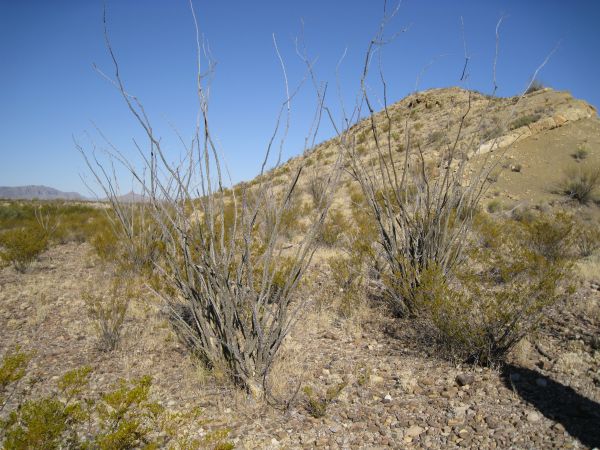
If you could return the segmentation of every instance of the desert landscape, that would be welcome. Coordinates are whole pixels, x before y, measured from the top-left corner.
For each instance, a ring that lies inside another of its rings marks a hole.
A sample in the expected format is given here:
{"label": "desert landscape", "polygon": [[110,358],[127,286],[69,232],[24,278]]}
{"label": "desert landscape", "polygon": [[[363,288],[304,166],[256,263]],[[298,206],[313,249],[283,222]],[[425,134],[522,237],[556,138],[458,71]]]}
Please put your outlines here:
{"label": "desert landscape", "polygon": [[[289,125],[291,95],[288,89],[257,176],[234,184],[210,124],[207,76],[199,62],[197,78],[198,114],[190,140],[180,137],[183,151],[174,159],[139,99],[128,92],[109,34],[104,12],[104,32],[112,69],[105,74],[144,138],[137,165],[100,131],[104,152],[74,137],[74,147],[98,189],[96,199],[43,186],[0,187],[0,446],[7,449],[347,449],[424,448],[531,449],[600,448],[600,120],[595,106],[533,78],[522,93],[507,97],[456,86],[417,90],[393,103],[366,87],[387,17],[367,50],[357,102],[334,119],[322,86],[315,81],[316,111],[305,145],[284,163],[281,150]],[[192,5],[199,61],[211,59],[203,46]],[[335,129],[334,137],[318,142],[321,120]],[[118,189],[123,182],[114,166],[123,167],[135,190]],[[298,51],[309,78],[314,76],[312,62]]]}

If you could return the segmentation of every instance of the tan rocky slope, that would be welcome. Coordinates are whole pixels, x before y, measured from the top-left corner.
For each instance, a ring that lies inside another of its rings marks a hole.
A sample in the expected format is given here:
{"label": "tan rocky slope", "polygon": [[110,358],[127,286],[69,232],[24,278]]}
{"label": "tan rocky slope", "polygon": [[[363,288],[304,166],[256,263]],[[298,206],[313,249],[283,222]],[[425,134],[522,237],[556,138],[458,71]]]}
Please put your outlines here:
{"label": "tan rocky slope", "polygon": [[[375,114],[374,119],[385,149],[390,143],[395,162],[403,161],[409,137],[411,149],[420,148],[429,166],[435,166],[441,156],[459,135],[457,147],[464,158],[471,158],[475,161],[483,155],[498,162],[498,172],[502,172],[488,196],[502,195],[503,202],[514,204],[519,201],[547,201],[558,198],[552,191],[552,185],[558,182],[565,168],[577,164],[572,155],[579,148],[585,148],[588,153],[586,164],[600,163],[600,121],[595,108],[584,101],[573,98],[569,93],[545,88],[520,97],[492,97],[458,88],[441,88],[413,94]],[[339,150],[338,137],[322,143],[306,153],[273,170],[269,175],[283,183],[298,165],[305,164],[309,173],[305,180],[322,173],[334,162]],[[349,129],[349,140],[354,142],[356,151],[365,162],[376,161],[377,153],[371,131],[371,122],[367,118]],[[350,176],[346,174],[346,188],[350,185]],[[346,189],[342,189],[337,197],[343,197]],[[461,117],[466,114],[466,119],[461,123]]]}

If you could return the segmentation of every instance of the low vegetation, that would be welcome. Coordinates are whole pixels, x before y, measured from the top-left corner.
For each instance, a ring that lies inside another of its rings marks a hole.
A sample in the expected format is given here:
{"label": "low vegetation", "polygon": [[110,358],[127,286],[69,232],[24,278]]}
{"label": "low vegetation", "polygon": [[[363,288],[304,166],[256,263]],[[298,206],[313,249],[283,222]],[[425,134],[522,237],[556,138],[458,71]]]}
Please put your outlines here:
{"label": "low vegetation", "polygon": [[541,114],[529,114],[531,115],[527,115],[520,117],[509,124],[509,128],[510,130],[514,130],[531,124],[537,121],[541,118]]}
{"label": "low vegetation", "polygon": [[435,265],[429,266],[423,273],[421,281],[417,289],[417,313],[424,322],[423,332],[436,343],[446,356],[464,361],[488,365],[503,361],[508,352],[525,336],[535,330],[542,318],[570,289],[568,283],[571,267],[571,260],[568,256],[573,244],[573,223],[567,216],[541,216],[530,222],[519,222],[511,220],[492,221],[484,216],[477,216],[475,239],[466,259],[450,274],[445,274]]}
{"label": "low vegetation", "polygon": [[24,273],[31,264],[36,260],[39,255],[47,249],[48,243],[48,237],[44,231],[40,227],[34,226],[16,228],[5,231],[0,235],[0,257],[5,263],[12,264],[18,272]]}
{"label": "low vegetation", "polygon": [[596,165],[588,165],[566,170],[562,181],[559,185],[558,192],[582,204],[586,204],[595,199],[595,195],[600,185],[600,166]]}
{"label": "low vegetation", "polygon": [[[120,379],[108,392],[92,395],[89,391],[89,381],[92,371],[90,367],[83,367],[65,373],[57,382],[56,390],[52,394],[33,400],[26,400],[11,411],[5,420],[0,421],[0,439],[3,443],[3,448],[9,450],[73,448],[106,450],[143,448],[198,449],[202,448],[220,450],[232,449],[233,445],[226,440],[228,429],[216,429],[199,436],[198,427],[209,425],[207,420],[203,420],[199,409],[176,413],[171,411],[150,399],[152,380],[148,376],[128,381]],[[25,375],[30,356],[18,350],[5,355],[0,366],[0,395],[8,388],[14,388]],[[6,405],[0,402],[0,410]]]}

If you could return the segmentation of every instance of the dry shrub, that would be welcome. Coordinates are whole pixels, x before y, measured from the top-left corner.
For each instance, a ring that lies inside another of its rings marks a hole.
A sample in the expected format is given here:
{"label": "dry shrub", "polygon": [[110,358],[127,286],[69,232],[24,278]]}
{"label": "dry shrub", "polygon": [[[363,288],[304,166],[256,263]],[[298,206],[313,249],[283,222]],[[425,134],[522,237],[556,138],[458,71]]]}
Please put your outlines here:
{"label": "dry shrub", "polygon": [[323,199],[323,195],[325,191],[326,183],[326,178],[313,172],[308,179],[307,190],[311,197],[313,204],[315,208],[319,206]]}
{"label": "dry shrub", "polygon": [[599,225],[583,223],[579,222],[575,231],[575,240],[579,255],[582,257],[590,257],[594,252],[600,248],[600,230],[598,226]]}
{"label": "dry shrub", "polygon": [[[250,185],[240,184],[226,193],[227,175],[209,120],[209,89],[213,65],[202,44],[197,42],[198,83],[193,93],[198,99],[198,116],[189,143],[184,143],[177,163],[166,151],[140,101],[126,89],[105,27],[105,35],[114,70],[114,85],[146,137],[147,148],[138,150],[144,156],[140,166],[134,166],[117,148],[108,154],[110,161],[98,161],[95,154],[76,143],[112,208],[118,240],[126,243],[134,250],[139,242],[144,262],[149,261],[151,268],[150,283],[170,311],[181,337],[209,369],[223,367],[230,379],[256,396],[264,394],[264,380],[285,338],[296,321],[305,299],[295,297],[298,287],[316,249],[317,237],[329,209],[342,169],[341,157],[328,166],[323,198],[304,234],[287,254],[285,222],[304,167],[297,167],[284,183],[268,174],[280,167],[282,140],[279,155],[275,154],[274,141],[287,121],[280,116],[264,157],[257,182]],[[107,169],[115,162],[124,166],[141,188],[147,200],[145,204],[127,205],[121,200],[115,187],[119,185],[115,172]],[[284,256],[290,256],[291,262],[284,272],[278,272],[277,263]],[[199,71],[200,58],[208,58],[209,74]],[[152,243],[159,243],[159,257],[152,257]],[[316,117],[320,117],[323,106],[319,101]],[[274,157],[278,159],[273,169],[267,170]],[[280,113],[289,115],[289,111],[283,106]],[[313,124],[312,133],[319,129],[318,124]],[[268,224],[262,232],[260,224]]]}
{"label": "dry shrub", "polygon": [[[130,301],[139,295],[136,289],[131,283],[118,276],[113,276],[108,285],[104,287],[98,292],[87,291],[83,293],[83,298],[86,304],[88,313],[92,320],[98,336],[99,344],[99,348],[104,351],[111,351],[117,348],[120,341],[124,324]],[[94,290],[98,291],[97,286]]]}
{"label": "dry shrub", "polygon": [[519,118],[515,120],[509,125],[509,129],[512,130],[529,125],[537,121],[541,118],[541,114],[532,114],[530,115],[526,115]]}
{"label": "dry shrub", "polygon": [[44,231],[39,226],[30,226],[28,227],[13,229],[6,231],[0,235],[0,259],[9,264],[12,264],[18,272],[24,273],[31,264],[43,252],[48,248],[48,237]]}
{"label": "dry shrub", "polygon": [[331,247],[338,245],[343,236],[346,234],[350,226],[345,214],[339,210],[332,210],[325,221],[319,235],[319,242],[324,245]]}
{"label": "dry shrub", "polygon": [[371,217],[367,210],[364,197],[360,191],[353,190],[350,194],[352,218],[346,232],[347,241],[338,254],[328,259],[328,264],[337,302],[337,311],[343,318],[351,318],[360,308],[368,295],[368,286],[373,269],[377,264],[377,254],[372,244],[376,242],[377,234],[376,222]]}
{"label": "dry shrub", "polygon": [[536,79],[534,79],[530,84],[530,86],[526,89],[525,94],[527,95],[545,88],[544,84],[540,81]]}
{"label": "dry shrub", "polygon": [[417,290],[419,315],[423,325],[422,331],[437,344],[445,356],[470,362],[489,365],[499,362],[524,336],[533,331],[550,308],[570,289],[566,282],[571,270],[571,261],[565,254],[548,250],[547,244],[553,242],[561,249],[570,239],[571,228],[564,226],[564,218],[558,215],[556,222],[546,236],[539,237],[552,220],[548,217],[542,217],[534,224],[525,224],[509,220],[494,223],[487,219],[478,219],[477,224],[478,238],[471,249],[467,260],[450,275],[444,273],[438,266],[430,266],[422,273],[421,282]]}
{"label": "dry shrub", "polygon": [[600,185],[600,166],[596,165],[582,166],[584,167],[571,168],[565,171],[565,176],[558,188],[558,192],[575,200],[582,204],[586,204],[594,199],[594,195]]}

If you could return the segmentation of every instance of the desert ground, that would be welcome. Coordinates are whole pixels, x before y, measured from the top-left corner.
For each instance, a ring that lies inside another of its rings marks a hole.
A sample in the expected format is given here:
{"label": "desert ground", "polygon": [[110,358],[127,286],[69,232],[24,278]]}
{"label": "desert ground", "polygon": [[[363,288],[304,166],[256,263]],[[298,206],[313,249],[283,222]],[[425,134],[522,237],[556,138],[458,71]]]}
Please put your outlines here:
{"label": "desert ground", "polygon": [[[1,418],[26,400],[51,395],[65,372],[88,365],[91,370],[85,396],[94,397],[110,390],[121,379],[129,380],[148,375],[153,380],[149,398],[171,411],[201,410],[201,420],[185,424],[186,433],[199,439],[214,431],[225,430],[222,441],[238,449],[268,449],[485,448],[600,448],[600,250],[597,246],[589,255],[574,257],[570,282],[574,288],[546,310],[537,328],[514,346],[503,361],[483,366],[448,357],[419,333],[419,320],[394,316],[367,286],[363,298],[349,310],[339,307],[345,288],[334,284],[329,258],[343,251],[347,241],[343,229],[332,242],[320,245],[295,296],[305,304],[295,325],[285,340],[266,381],[272,398],[257,398],[235,384],[222,371],[205,367],[176,333],[165,306],[140,275],[138,292],[129,304],[118,345],[111,352],[99,347],[96,325],[85,297],[105,295],[116,269],[99,256],[89,239],[64,239],[51,245],[22,273],[9,264],[0,269],[0,357],[18,346],[32,355],[25,376],[16,383],[0,414]],[[582,204],[557,191],[566,169],[600,165],[600,121],[593,107],[564,93],[544,88],[525,97],[517,112],[508,116],[513,99],[497,99],[488,117],[500,117],[497,123],[537,115],[533,121],[482,142],[479,153],[467,155],[475,172],[484,159],[498,163],[479,207],[494,221],[531,212],[551,214],[561,210],[590,228],[600,226],[598,199]],[[456,129],[455,113],[464,105],[464,91],[452,88],[418,93],[392,106],[391,112],[402,111],[407,104],[418,105],[417,134],[432,162],[441,154],[435,132],[444,123],[447,131]],[[305,164],[307,176],[299,180],[299,203],[310,203],[310,175],[331,168],[336,158],[334,138],[269,173],[272,180],[287,180],[295,168]],[[331,208],[349,219],[352,192],[357,191],[351,176],[344,174]],[[377,157],[369,137],[364,141],[364,162]],[[325,398],[323,414],[315,414],[310,397]],[[491,108],[483,95],[473,105],[475,119],[478,109]],[[163,434],[158,447],[181,448]],[[463,141],[482,127],[474,118]],[[580,147],[587,151],[580,161],[572,155]],[[369,127],[365,120],[353,132],[359,134]],[[297,230],[288,237],[291,246],[299,239]],[[397,145],[402,137],[390,137]]]}

